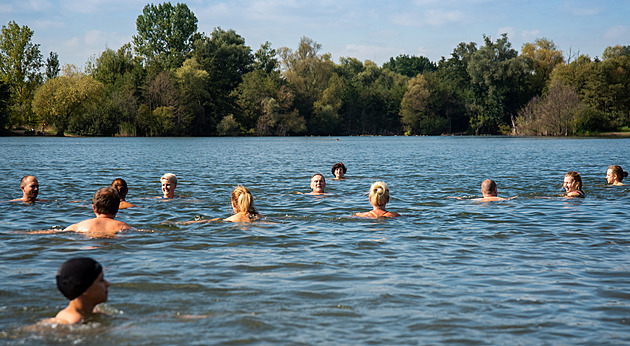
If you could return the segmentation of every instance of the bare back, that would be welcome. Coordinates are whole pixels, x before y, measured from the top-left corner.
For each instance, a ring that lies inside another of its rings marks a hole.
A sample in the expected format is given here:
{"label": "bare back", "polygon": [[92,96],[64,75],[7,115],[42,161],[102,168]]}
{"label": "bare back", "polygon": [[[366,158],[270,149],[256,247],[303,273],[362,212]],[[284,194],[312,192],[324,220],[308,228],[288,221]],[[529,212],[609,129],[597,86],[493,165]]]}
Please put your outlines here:
{"label": "bare back", "polygon": [[64,231],[72,231],[91,234],[91,236],[100,237],[110,237],[116,235],[118,232],[134,228],[124,222],[116,220],[112,218],[104,217],[96,217],[96,218],[85,220],[67,227]]}

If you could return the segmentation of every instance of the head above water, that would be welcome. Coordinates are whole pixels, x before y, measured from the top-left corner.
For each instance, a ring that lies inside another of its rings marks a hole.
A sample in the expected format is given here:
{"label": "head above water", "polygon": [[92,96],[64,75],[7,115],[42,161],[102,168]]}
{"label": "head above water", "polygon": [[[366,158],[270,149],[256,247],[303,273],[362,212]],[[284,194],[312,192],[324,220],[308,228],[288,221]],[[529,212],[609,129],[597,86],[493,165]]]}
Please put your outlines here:
{"label": "head above water", "polygon": [[311,177],[311,181],[310,186],[314,192],[312,193],[321,194],[325,192],[325,185],[326,187],[325,177],[320,173],[316,173]]}
{"label": "head above water", "polygon": [[118,192],[118,190],[110,186],[99,189],[93,196],[93,205],[95,213],[100,214],[110,215],[114,215],[118,212],[120,203],[120,198]]}
{"label": "head above water", "polygon": [[369,198],[371,203],[378,206],[383,207],[389,202],[390,197],[389,193],[389,189],[386,183],[382,181],[377,181],[371,185],[369,194]]}
{"label": "head above water", "polygon": [[492,180],[491,179],[487,179],[482,182],[481,187],[481,191],[484,196],[484,197],[489,196],[497,196],[497,187],[496,183]]}
{"label": "head above water", "polygon": [[124,200],[128,192],[128,188],[127,184],[125,180],[121,178],[117,178],[112,182],[111,186],[115,188],[118,192],[121,200]]}
{"label": "head above water", "polygon": [[243,186],[238,186],[231,192],[231,202],[235,212],[245,212],[251,215],[259,214],[254,206],[254,202],[253,197],[251,193],[248,189]]}
{"label": "head above water", "polygon": [[567,173],[566,172],[563,184],[563,186],[567,192],[574,191],[581,191],[582,189],[582,181],[581,177],[579,173],[575,171],[571,171]]}
{"label": "head above water", "polygon": [[161,182],[162,188],[161,188],[164,195],[164,198],[170,198],[174,197],[174,192],[178,182],[177,178],[174,174],[170,173],[167,173],[162,176],[160,180]]}
{"label": "head above water", "polygon": [[96,261],[87,257],[81,257],[77,258],[73,258],[63,263],[57,272],[56,279],[57,286],[59,290],[67,299],[72,300],[82,295],[94,282],[98,278],[102,271],[102,266]]}
{"label": "head above water", "polygon": [[20,187],[23,193],[23,197],[22,200],[26,202],[31,201],[35,201],[38,195],[39,187],[38,181],[33,175],[27,175],[21,178]]}
{"label": "head above water", "polygon": [[624,171],[623,170],[621,166],[617,165],[613,165],[608,167],[607,174],[607,181],[609,184],[620,183],[622,182],[624,178],[628,176],[628,172]]}
{"label": "head above water", "polygon": [[339,162],[332,166],[331,173],[338,179],[342,178],[346,173],[347,171],[347,169],[343,163]]}

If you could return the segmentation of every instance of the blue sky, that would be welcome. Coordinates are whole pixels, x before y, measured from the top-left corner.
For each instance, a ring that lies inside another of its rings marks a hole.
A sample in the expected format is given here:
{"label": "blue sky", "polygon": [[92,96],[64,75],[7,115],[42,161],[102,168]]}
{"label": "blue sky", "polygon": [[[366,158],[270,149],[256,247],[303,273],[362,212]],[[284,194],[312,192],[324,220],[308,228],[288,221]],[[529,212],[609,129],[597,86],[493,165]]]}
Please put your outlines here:
{"label": "blue sky", "polygon": [[[342,57],[355,57],[362,61],[371,60],[381,65],[392,57],[403,54],[424,56],[436,62],[443,56],[448,57],[459,42],[475,42],[482,44],[484,34],[494,39],[506,32],[513,48],[520,50],[523,44],[542,37],[552,40],[567,56],[570,52],[599,57],[608,45],[630,45],[630,0],[544,0],[540,1],[490,0],[411,0],[407,1],[357,0],[327,0],[311,1],[289,0],[257,0],[207,1],[195,0],[185,2],[198,18],[198,31],[210,34],[215,27],[235,30],[255,52],[265,40],[271,42],[273,48],[286,47],[295,49],[301,37],[306,36],[323,45],[320,53],[331,53],[335,63]],[[35,32],[33,42],[40,44],[44,58],[52,51],[58,52],[61,64],[71,63],[83,68],[90,57],[96,57],[107,48],[116,49],[129,41],[136,32],[135,21],[148,1],[126,0],[3,0],[0,4],[0,26],[15,20],[20,26],[26,25]]]}

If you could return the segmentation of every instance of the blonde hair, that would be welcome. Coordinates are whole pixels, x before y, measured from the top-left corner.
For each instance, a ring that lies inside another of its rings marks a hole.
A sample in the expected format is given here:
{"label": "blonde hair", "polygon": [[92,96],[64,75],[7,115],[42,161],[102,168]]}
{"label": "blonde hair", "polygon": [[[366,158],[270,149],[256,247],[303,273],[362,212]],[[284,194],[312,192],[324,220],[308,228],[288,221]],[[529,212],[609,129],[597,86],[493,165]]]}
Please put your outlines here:
{"label": "blonde hair", "polygon": [[389,189],[386,183],[381,181],[377,181],[371,185],[369,196],[374,203],[379,206],[385,206],[389,201]]}
{"label": "blonde hair", "polygon": [[166,180],[172,183],[173,184],[177,185],[177,178],[174,174],[170,173],[167,173],[163,175],[160,180]]}
{"label": "blonde hair", "polygon": [[254,206],[254,202],[253,197],[251,193],[248,189],[243,186],[238,185],[232,192],[231,195],[231,201],[238,213],[239,212],[246,212],[250,216],[257,216],[258,213]]}
{"label": "blonde hair", "polygon": [[579,173],[575,171],[571,171],[567,173],[566,172],[565,177],[570,177],[573,179],[573,183],[572,184],[576,189],[577,190],[582,191],[583,184],[582,181],[581,177]]}

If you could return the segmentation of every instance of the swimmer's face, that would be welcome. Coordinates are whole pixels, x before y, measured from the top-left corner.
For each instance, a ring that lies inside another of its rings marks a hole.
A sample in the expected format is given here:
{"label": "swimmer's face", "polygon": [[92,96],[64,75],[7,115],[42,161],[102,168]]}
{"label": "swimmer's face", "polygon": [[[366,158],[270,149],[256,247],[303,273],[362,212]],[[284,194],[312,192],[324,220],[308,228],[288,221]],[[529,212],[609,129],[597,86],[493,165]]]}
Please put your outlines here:
{"label": "swimmer's face", "polygon": [[326,184],[323,176],[318,174],[318,175],[313,176],[311,179],[311,183],[310,185],[314,193],[324,193]]}
{"label": "swimmer's face", "polygon": [[21,187],[26,198],[30,200],[35,200],[38,195],[39,187],[39,186],[38,182],[36,178],[30,178],[25,181],[25,184]]}
{"label": "swimmer's face", "polygon": [[161,184],[162,188],[161,188],[164,195],[164,198],[170,198],[174,197],[174,193],[176,186],[176,184],[175,184],[170,181],[166,179],[161,179]]}
{"label": "swimmer's face", "polygon": [[566,192],[570,192],[575,190],[574,185],[574,181],[573,177],[569,176],[565,176],[563,184],[564,189],[565,187]]}
{"label": "swimmer's face", "polygon": [[335,169],[334,174],[337,180],[338,179],[342,179],[344,174],[343,169],[340,167],[339,167]]}
{"label": "swimmer's face", "polygon": [[614,174],[613,173],[612,169],[608,169],[606,175],[607,183],[609,184],[613,184],[615,182],[616,178]]}
{"label": "swimmer's face", "polygon": [[102,271],[97,278],[87,290],[82,294],[92,302],[96,304],[102,303],[107,301],[108,295],[108,289],[109,285],[110,285],[108,281],[104,279],[104,274]]}

